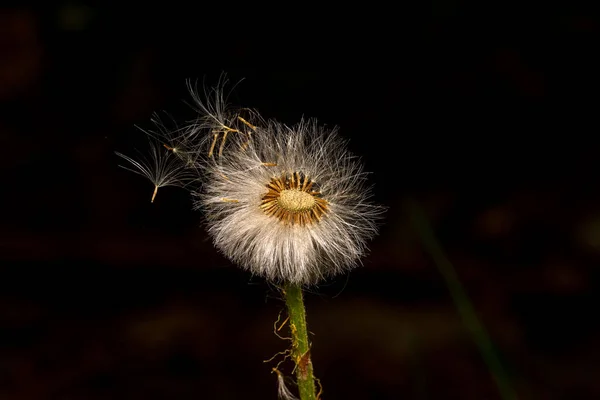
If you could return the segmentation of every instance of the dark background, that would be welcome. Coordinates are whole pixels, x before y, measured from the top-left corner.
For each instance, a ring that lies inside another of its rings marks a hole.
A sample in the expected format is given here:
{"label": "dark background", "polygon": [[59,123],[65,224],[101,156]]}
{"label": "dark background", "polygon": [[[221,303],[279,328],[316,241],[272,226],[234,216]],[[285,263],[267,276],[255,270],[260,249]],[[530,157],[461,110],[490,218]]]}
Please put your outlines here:
{"label": "dark background", "polygon": [[[184,81],[190,77],[213,85],[224,71],[237,86],[229,100],[290,124],[305,115],[339,127],[372,173],[377,201],[390,207],[380,236],[374,240],[363,266],[306,294],[316,373],[324,387],[323,399],[499,399],[498,391],[482,358],[457,313],[443,279],[418,241],[403,205],[406,197],[420,201],[491,337],[520,399],[600,399],[600,327],[597,316],[600,250],[600,147],[598,143],[598,18],[596,9],[500,2],[478,7],[461,1],[365,8],[349,4],[311,9],[291,2],[260,10],[253,5],[199,3],[178,8],[175,3],[129,8],[73,1],[0,9],[0,206],[0,399],[276,399],[277,382],[267,359],[288,346],[274,335],[272,326],[283,306],[276,289],[222,259],[208,240],[188,193],[176,188],[160,189],[155,203],[150,205],[151,183],[120,168],[114,150],[133,155],[145,146],[145,137],[134,125],[149,129],[152,112],[166,110],[179,120],[193,118]],[[291,376],[289,363],[281,368]]]}

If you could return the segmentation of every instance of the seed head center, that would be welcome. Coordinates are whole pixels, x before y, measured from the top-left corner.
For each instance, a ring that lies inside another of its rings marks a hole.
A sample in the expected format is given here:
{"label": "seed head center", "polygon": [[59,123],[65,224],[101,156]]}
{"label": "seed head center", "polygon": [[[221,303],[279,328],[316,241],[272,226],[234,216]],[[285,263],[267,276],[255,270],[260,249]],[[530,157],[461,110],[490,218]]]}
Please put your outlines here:
{"label": "seed head center", "polygon": [[287,189],[281,191],[277,200],[280,207],[290,212],[294,212],[309,211],[315,206],[316,202],[314,196],[309,193],[302,191],[298,189]]}
{"label": "seed head center", "polygon": [[268,192],[262,197],[260,207],[265,214],[278,219],[287,225],[295,225],[306,226],[314,223],[318,223],[328,211],[328,202],[321,197],[321,193],[314,188],[315,184],[309,177],[299,172],[295,172],[274,178],[266,185]]}

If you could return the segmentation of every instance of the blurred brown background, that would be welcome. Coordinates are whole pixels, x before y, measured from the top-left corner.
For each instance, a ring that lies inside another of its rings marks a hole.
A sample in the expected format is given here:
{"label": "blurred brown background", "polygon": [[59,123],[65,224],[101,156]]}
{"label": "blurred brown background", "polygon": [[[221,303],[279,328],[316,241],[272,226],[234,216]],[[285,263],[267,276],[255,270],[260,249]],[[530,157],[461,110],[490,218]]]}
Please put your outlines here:
{"label": "blurred brown background", "polygon": [[323,399],[499,399],[498,390],[460,318],[438,271],[420,245],[402,205],[405,198],[416,198],[424,208],[489,333],[520,399],[600,399],[600,328],[597,317],[600,250],[600,168],[598,140],[597,10],[523,3],[479,6],[437,0],[422,7],[307,9],[292,4],[269,10],[227,4],[161,5],[130,8],[73,1],[0,8],[0,169],[2,176],[0,242],[0,399],[276,399],[276,378],[266,360],[288,345],[274,336],[272,326],[283,306],[275,289],[232,265],[215,252],[186,191],[173,188],[160,189],[156,202],[150,205],[151,183],[120,168],[114,150],[133,155],[146,144],[144,135],[134,127],[150,128],[151,112],[166,110],[178,120],[193,118],[184,82],[190,77],[213,85],[224,71],[233,84],[243,78],[230,101],[259,109],[263,114],[292,124],[304,114],[339,127],[372,174],[377,201],[389,206],[386,223],[361,268],[307,293],[309,327],[313,333],[315,370],[324,387]]}

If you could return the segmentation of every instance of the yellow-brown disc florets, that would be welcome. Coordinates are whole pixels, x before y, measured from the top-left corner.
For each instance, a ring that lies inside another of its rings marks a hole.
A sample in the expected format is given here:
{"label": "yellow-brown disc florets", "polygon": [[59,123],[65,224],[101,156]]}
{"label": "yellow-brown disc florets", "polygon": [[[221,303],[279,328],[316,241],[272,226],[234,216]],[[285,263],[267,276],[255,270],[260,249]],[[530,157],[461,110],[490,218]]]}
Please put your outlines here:
{"label": "yellow-brown disc florets", "polygon": [[298,172],[293,173],[274,178],[267,184],[268,192],[262,199],[260,207],[267,215],[275,217],[279,219],[285,224],[292,224],[303,226],[320,221],[322,217],[327,211],[327,201],[320,197],[321,193],[317,191],[313,190],[314,182],[310,180],[308,176]]}

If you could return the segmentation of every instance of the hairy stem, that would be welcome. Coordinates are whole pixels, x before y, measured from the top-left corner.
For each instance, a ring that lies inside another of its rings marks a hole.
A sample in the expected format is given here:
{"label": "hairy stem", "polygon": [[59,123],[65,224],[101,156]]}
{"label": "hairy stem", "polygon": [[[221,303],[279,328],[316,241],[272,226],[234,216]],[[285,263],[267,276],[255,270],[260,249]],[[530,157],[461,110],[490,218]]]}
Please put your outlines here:
{"label": "hairy stem", "polygon": [[302,288],[298,285],[286,284],[283,290],[289,317],[289,323],[292,340],[292,356],[296,366],[297,383],[301,400],[316,400],[315,380],[313,373],[313,367],[310,355],[310,344],[308,338],[305,308],[303,298]]}

